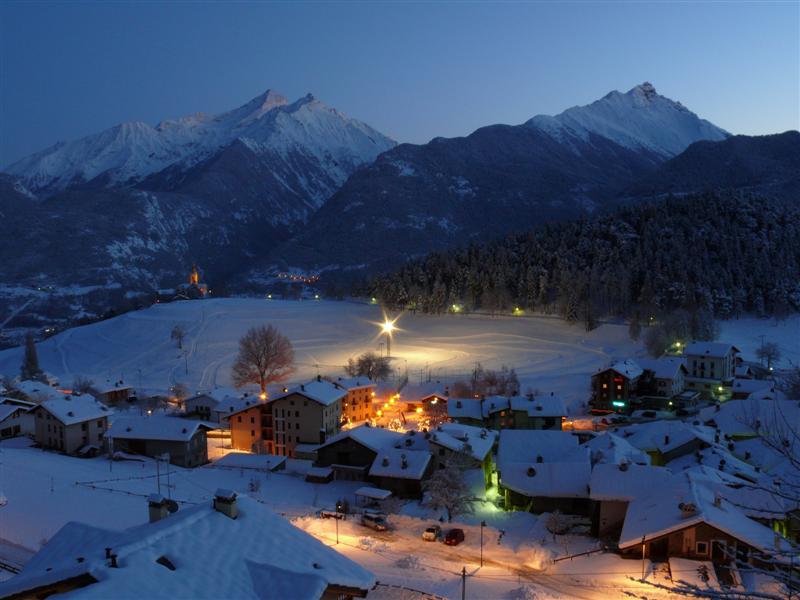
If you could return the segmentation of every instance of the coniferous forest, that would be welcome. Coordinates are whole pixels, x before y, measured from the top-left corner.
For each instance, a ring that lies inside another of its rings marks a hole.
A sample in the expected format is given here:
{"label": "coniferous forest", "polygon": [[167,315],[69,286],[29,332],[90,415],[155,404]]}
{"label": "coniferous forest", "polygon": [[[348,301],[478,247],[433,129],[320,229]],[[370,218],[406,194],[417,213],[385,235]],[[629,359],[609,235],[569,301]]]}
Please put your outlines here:
{"label": "coniferous forest", "polygon": [[763,316],[781,316],[800,309],[800,209],[792,203],[739,194],[709,193],[642,203],[588,219],[544,226],[525,233],[440,253],[409,262],[397,272],[370,280],[367,291],[387,305],[432,313],[468,310],[503,312],[535,311],[559,315],[567,321],[583,321],[589,329],[601,317],[628,317],[644,321],[681,308],[692,314],[725,319],[748,313]]}

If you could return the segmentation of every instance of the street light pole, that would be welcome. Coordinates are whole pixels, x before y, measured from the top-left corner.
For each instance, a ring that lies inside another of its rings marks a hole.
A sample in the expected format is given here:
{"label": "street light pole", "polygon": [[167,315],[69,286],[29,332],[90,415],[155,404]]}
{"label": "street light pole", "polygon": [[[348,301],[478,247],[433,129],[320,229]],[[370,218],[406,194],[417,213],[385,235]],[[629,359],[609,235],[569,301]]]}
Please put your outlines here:
{"label": "street light pole", "polygon": [[482,520],[480,524],[480,566],[483,567],[483,532],[484,528],[486,525],[486,521]]}

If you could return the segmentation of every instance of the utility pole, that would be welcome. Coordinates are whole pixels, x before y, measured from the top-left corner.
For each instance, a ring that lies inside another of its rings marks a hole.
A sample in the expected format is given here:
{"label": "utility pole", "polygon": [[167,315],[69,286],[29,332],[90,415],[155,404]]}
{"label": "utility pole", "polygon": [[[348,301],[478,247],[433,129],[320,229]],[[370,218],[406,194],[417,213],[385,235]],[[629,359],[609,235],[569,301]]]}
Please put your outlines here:
{"label": "utility pole", "polygon": [[462,567],[462,572],[461,576],[462,580],[462,592],[461,596],[462,600],[465,600],[465,595],[466,575],[466,566]]}
{"label": "utility pole", "polygon": [[642,575],[641,579],[644,580],[645,578],[645,550],[646,546],[645,543],[645,537],[643,534],[642,541]]}
{"label": "utility pole", "polygon": [[482,520],[480,524],[480,563],[481,569],[483,566],[483,532],[484,528],[486,525],[486,521]]}
{"label": "utility pole", "polygon": [[157,481],[157,491],[159,495],[161,494],[160,479],[160,461],[157,456],[156,459]]}

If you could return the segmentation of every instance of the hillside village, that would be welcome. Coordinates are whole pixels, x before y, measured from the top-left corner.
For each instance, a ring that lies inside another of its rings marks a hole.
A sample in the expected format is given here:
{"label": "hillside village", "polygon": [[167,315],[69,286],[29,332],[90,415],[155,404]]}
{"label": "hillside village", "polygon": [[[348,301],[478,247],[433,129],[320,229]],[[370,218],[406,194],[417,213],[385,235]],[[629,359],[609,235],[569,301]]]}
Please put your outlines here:
{"label": "hillside village", "polygon": [[[469,589],[466,573],[492,597],[499,589],[481,580],[485,557],[495,570],[517,573],[517,595],[538,588],[545,574],[569,564],[614,565],[608,573],[609,585],[632,585],[647,595],[711,592],[760,593],[785,598],[796,584],[800,535],[800,473],[797,462],[800,402],[782,392],[770,369],[727,342],[680,343],[659,359],[623,358],[597,370],[586,382],[586,410],[576,414],[556,392],[545,389],[522,391],[512,371],[476,370],[471,382],[431,378],[415,383],[404,377],[375,380],[340,370],[305,380],[276,382],[262,387],[217,387],[179,396],[174,389],[146,396],[126,381],[61,382],[41,370],[32,378],[6,376],[0,399],[0,462],[20,467],[27,458],[66,472],[74,468],[95,475],[79,486],[140,498],[141,509],[125,532],[104,529],[98,522],[67,523],[32,555],[4,550],[14,544],[35,550],[37,541],[24,537],[32,524],[19,523],[0,535],[0,597],[28,598],[81,589],[83,595],[102,597],[111,589],[125,597],[143,593],[136,580],[169,588],[171,571],[183,572],[182,585],[214,587],[199,565],[221,561],[240,572],[238,597],[256,597],[260,585],[275,586],[295,598],[390,598],[404,580],[407,593],[430,599],[441,593],[397,569],[375,576],[375,564],[352,549],[380,543],[379,555],[403,547],[416,562],[437,560]],[[269,507],[282,488],[291,496],[281,506],[296,528]],[[19,479],[10,471],[0,483],[11,495]],[[258,543],[258,537],[280,539],[282,553]],[[198,537],[198,528],[220,542],[212,547]],[[0,520],[10,500],[2,495]],[[340,535],[356,546],[340,546]],[[203,548],[189,559],[189,548]]]}

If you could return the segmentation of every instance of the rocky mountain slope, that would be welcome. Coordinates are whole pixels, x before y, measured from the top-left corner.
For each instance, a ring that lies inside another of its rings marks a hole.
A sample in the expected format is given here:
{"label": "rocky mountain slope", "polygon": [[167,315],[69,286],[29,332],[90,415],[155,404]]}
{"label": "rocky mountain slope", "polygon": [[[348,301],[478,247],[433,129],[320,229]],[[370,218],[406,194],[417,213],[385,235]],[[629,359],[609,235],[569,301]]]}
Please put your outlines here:
{"label": "rocky mountain slope", "polygon": [[618,192],[654,172],[662,163],[698,140],[724,140],[730,134],[700,118],[679,103],[659,95],[647,82],[625,93],[613,92],[588,106],[572,108],[554,117],[538,116],[519,126],[496,125],[479,129],[465,138],[437,138],[424,145],[403,144],[379,156],[374,164],[354,174],[294,238],[274,251],[268,259],[310,269],[350,274],[359,271],[375,271],[397,264],[408,257],[502,235],[543,223],[579,217],[615,205]]}

